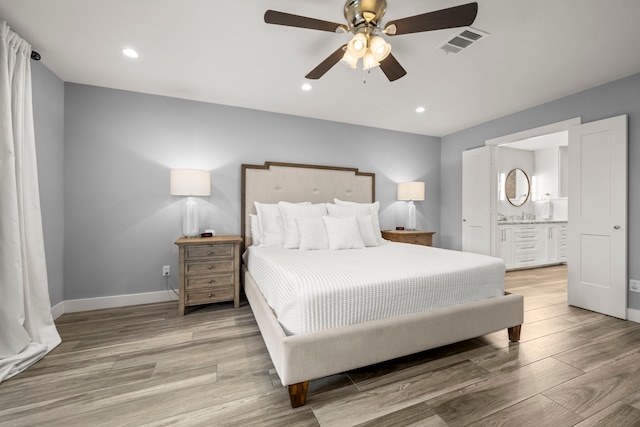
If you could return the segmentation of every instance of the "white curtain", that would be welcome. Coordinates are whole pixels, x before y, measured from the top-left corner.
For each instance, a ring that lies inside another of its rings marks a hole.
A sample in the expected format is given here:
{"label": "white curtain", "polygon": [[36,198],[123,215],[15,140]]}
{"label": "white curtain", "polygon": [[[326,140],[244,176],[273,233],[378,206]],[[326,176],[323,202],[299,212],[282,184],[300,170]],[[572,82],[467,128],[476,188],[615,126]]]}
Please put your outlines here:
{"label": "white curtain", "polygon": [[52,319],[48,288],[38,184],[32,102],[30,58],[31,47],[7,26],[6,22],[0,21],[0,382],[17,374],[36,362],[58,345],[61,341]]}

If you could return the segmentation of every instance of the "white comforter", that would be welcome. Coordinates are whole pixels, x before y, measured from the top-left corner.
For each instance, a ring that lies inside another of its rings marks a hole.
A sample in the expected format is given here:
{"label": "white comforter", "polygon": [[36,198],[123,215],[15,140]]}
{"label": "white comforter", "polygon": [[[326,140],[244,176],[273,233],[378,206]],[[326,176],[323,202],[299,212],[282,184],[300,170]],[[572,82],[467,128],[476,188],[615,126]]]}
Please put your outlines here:
{"label": "white comforter", "polygon": [[333,251],[329,250],[305,251],[275,247],[249,247],[247,256],[248,268],[286,333],[297,334],[449,306],[504,295],[504,266],[502,259],[487,256],[422,246],[384,241],[379,246],[361,249]]}

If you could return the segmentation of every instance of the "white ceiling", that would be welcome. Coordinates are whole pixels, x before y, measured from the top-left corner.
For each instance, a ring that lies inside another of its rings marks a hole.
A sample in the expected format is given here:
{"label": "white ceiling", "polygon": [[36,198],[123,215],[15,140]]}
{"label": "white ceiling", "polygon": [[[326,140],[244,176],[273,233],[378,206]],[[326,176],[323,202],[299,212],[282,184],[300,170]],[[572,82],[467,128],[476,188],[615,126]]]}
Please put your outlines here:
{"label": "white ceiling", "polygon": [[[271,9],[342,23],[343,0],[54,0],[1,0],[0,16],[42,55],[42,63],[64,81],[195,100],[435,136],[443,136],[471,126],[640,72],[640,0],[479,0],[479,13],[472,27],[490,33],[490,37],[456,56],[437,49],[456,29],[389,37],[393,54],[409,74],[390,84],[379,69],[374,69],[363,84],[364,73],[337,64],[306,93],[300,89],[306,74],[350,37],[346,35],[264,24],[264,10]],[[382,22],[466,3],[466,0],[388,0],[387,14]],[[135,61],[121,55],[122,47],[134,47],[141,56]],[[427,108],[423,114],[414,113],[417,105]]]}

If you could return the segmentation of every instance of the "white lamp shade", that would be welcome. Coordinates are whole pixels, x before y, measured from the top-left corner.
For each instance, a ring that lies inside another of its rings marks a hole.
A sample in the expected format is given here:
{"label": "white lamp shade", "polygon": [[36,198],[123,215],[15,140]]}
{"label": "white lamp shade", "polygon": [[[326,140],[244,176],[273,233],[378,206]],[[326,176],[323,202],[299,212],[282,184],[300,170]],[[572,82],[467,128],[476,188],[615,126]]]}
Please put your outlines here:
{"label": "white lamp shade", "polygon": [[368,70],[374,67],[379,66],[379,64],[376,60],[374,56],[371,52],[367,52],[363,58],[363,70]]}
{"label": "white lamp shade", "polygon": [[205,170],[191,169],[172,169],[170,172],[170,195],[187,196],[211,196],[211,183],[210,172]]}
{"label": "white lamp shade", "polygon": [[358,59],[350,55],[348,51],[345,51],[345,52],[342,59],[341,58],[341,63],[345,64],[346,65],[351,69],[355,69],[357,66]]}
{"label": "white lamp shade", "polygon": [[391,45],[386,42],[383,38],[379,36],[374,36],[376,37],[371,38],[370,45],[370,50],[374,57],[376,61],[380,62],[384,60],[390,54],[391,50]]}
{"label": "white lamp shade", "polygon": [[367,39],[365,35],[361,33],[356,33],[347,46],[347,51],[352,57],[357,58],[362,58],[367,51]]}
{"label": "white lamp shade", "polygon": [[403,182],[398,184],[397,197],[398,200],[407,201],[421,201],[425,200],[425,182]]}

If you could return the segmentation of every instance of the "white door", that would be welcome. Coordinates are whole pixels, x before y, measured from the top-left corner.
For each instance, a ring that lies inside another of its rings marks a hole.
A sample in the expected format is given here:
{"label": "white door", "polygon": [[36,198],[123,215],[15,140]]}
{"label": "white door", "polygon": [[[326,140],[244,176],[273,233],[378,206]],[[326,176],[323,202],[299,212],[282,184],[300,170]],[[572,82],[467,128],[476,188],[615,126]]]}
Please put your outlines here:
{"label": "white door", "polygon": [[574,127],[569,132],[569,206],[568,275],[568,303],[572,305],[624,319],[627,315],[627,116],[623,115]]}
{"label": "white door", "polygon": [[493,196],[492,173],[492,147],[487,146],[463,152],[462,183],[462,251],[491,255],[492,240],[491,201]]}

